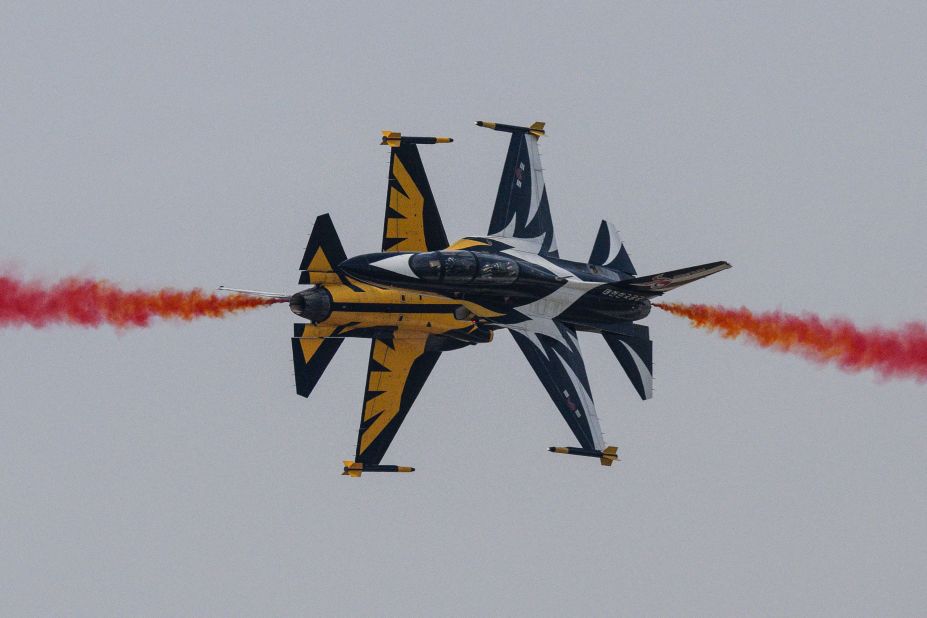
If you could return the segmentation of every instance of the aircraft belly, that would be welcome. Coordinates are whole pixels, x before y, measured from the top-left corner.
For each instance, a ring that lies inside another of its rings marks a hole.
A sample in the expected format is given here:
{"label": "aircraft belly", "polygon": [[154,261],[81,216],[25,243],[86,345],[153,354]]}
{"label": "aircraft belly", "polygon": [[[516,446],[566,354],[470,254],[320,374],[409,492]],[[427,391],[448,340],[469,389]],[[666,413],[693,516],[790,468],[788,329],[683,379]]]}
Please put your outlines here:
{"label": "aircraft belly", "polygon": [[643,319],[649,315],[650,307],[649,303],[619,301],[604,305],[597,303],[578,302],[572,306],[560,316],[563,321],[580,326],[586,326],[596,330],[602,329],[609,330],[608,325],[623,322],[631,322]]}
{"label": "aircraft belly", "polygon": [[591,290],[603,284],[596,282],[588,282],[573,278],[568,280],[565,284],[546,296],[527,304],[516,307],[517,312],[536,318],[554,318],[559,316],[569,309]]}
{"label": "aircraft belly", "polygon": [[383,289],[352,282],[352,286],[340,284],[324,286],[332,298],[330,315],[318,324],[307,326],[303,334],[305,338],[350,336],[355,331],[357,336],[372,336],[377,333],[390,332],[400,337],[408,335],[418,337],[472,328],[474,324],[469,320],[459,320],[453,314],[461,305],[449,299],[402,290]]}

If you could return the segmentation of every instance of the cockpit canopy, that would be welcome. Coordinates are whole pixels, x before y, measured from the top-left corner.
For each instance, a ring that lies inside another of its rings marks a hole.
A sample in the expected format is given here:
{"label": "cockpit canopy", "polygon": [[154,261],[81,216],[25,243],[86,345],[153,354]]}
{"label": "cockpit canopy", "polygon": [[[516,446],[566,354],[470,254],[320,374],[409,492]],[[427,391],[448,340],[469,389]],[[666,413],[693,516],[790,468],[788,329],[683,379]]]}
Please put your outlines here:
{"label": "cockpit canopy", "polygon": [[472,283],[486,285],[500,285],[511,284],[517,279],[519,272],[518,263],[512,258],[495,254],[477,253],[466,251],[449,250],[415,254],[410,258],[410,265],[414,273],[424,281],[439,282],[450,284],[465,284]]}

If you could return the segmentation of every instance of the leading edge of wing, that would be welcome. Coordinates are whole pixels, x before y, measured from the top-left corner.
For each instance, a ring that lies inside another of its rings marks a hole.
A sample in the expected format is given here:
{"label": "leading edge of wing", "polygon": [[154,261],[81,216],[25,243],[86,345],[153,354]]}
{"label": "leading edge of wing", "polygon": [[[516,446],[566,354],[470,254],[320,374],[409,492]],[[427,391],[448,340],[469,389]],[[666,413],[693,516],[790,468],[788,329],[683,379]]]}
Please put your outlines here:
{"label": "leading edge of wing", "polygon": [[601,451],[605,445],[575,330],[555,320],[547,319],[536,319],[513,325],[507,325],[513,337],[582,447]]}

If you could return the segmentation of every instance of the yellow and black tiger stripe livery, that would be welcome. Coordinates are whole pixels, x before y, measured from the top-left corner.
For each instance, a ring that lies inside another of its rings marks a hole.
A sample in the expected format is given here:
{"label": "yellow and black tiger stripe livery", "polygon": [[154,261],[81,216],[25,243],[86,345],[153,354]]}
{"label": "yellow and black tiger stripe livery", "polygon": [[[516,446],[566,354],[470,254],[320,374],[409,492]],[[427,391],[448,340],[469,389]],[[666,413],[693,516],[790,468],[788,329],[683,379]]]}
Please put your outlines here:
{"label": "yellow and black tiger stripe livery", "polygon": [[347,258],[329,214],[323,214],[317,218],[309,239],[300,267],[302,272],[299,280],[300,284],[330,283],[339,281],[336,272],[336,266]]}
{"label": "yellow and black tiger stripe livery", "polygon": [[345,283],[321,284],[293,296],[290,304],[293,311],[313,322],[294,325],[293,348],[294,369],[297,394],[308,397],[335,354],[344,338],[426,339],[430,336],[436,337],[429,345],[436,350],[449,350],[469,344],[483,343],[492,340],[492,331],[478,326],[470,319],[465,318],[472,313],[461,304],[443,298],[412,292],[379,288],[345,277]]}
{"label": "yellow and black tiger stripe livery", "polygon": [[[413,467],[380,464],[382,459],[442,352],[491,341],[494,328],[476,323],[476,315],[497,315],[483,307],[417,291],[378,287],[345,275],[339,266],[347,257],[328,214],[317,218],[300,265],[300,282],[310,287],[290,297],[290,310],[309,321],[294,325],[292,348],[297,394],[308,398],[345,338],[369,338],[371,342],[365,391],[354,461],[345,461],[344,474],[356,478],[364,472],[411,472]],[[389,178],[382,241],[383,252],[439,250],[449,245],[416,144],[447,143],[451,138],[406,137],[394,132],[383,132],[383,143],[391,147]]]}
{"label": "yellow and black tiger stripe livery", "polygon": [[432,137],[404,137],[400,133],[384,131],[382,144],[391,146],[389,176],[382,242],[382,251],[425,251],[447,248],[448,242],[421,158],[416,144],[443,143],[454,141],[450,138]]}
{"label": "yellow and black tiger stripe livery", "polygon": [[366,465],[377,465],[381,460],[439,357],[440,351],[428,351],[427,336],[399,338],[376,338],[372,340],[368,365],[367,382],[357,444],[355,460]]}

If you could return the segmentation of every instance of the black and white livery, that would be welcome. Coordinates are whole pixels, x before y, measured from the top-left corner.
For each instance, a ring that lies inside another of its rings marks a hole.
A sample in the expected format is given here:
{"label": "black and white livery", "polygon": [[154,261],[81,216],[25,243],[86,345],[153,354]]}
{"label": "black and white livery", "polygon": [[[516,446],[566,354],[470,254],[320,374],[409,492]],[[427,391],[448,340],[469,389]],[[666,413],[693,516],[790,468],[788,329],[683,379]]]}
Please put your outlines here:
{"label": "black and white livery", "polygon": [[601,333],[642,400],[652,397],[652,345],[647,327],[634,323],[650,314],[651,300],[667,291],[731,267],[722,261],[640,277],[613,224],[602,221],[588,262],[575,262],[559,258],[537,143],[544,132],[544,122],[524,127],[479,121],[477,125],[510,134],[509,146],[487,235],[465,237],[445,248],[428,245],[429,250],[405,251],[392,245],[389,251],[361,255],[341,262],[337,269],[343,276],[383,289],[403,290],[456,303],[455,318],[472,322],[482,330],[508,328],[578,441],[580,447],[550,447],[553,452],[597,457],[604,466],[617,460],[616,448],[605,444],[577,337],[577,331]]}

